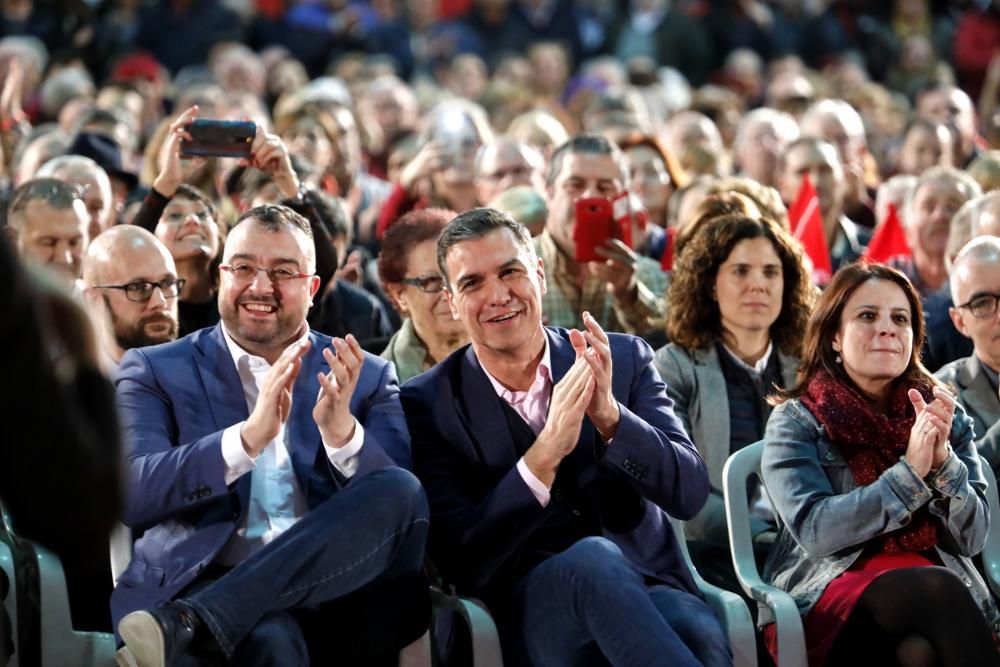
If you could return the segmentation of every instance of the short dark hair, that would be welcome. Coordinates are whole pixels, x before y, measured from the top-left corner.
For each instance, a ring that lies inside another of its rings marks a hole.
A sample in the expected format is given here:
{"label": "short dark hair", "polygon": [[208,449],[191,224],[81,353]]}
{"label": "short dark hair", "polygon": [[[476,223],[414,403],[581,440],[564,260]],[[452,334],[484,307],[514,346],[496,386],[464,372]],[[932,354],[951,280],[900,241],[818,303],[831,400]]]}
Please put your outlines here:
{"label": "short dark hair", "polygon": [[547,186],[552,186],[562,169],[562,164],[566,155],[571,153],[605,155],[612,157],[618,166],[623,183],[627,184],[628,178],[628,170],[625,156],[617,145],[602,135],[585,133],[575,135],[554,150],[551,156],[546,181]]}
{"label": "short dark hair", "polygon": [[7,208],[8,221],[13,221],[15,215],[25,209],[32,202],[38,200],[43,201],[53,208],[60,210],[71,209],[76,201],[83,201],[83,189],[78,185],[53,178],[36,178],[27,181],[18,187],[13,193]]}
{"label": "short dark hair", "polygon": [[446,258],[450,248],[462,242],[480,239],[495,231],[508,230],[513,234],[517,243],[531,254],[535,254],[533,242],[529,230],[506,212],[491,208],[477,208],[459,214],[445,227],[438,238],[437,251],[437,259],[440,270],[446,284],[450,290],[450,284],[446,266]]}
{"label": "short dark hair", "polygon": [[383,284],[400,283],[405,277],[409,254],[418,244],[438,239],[442,231],[456,215],[455,211],[439,208],[428,208],[412,211],[404,215],[389,227],[383,238],[377,263],[379,277]]}
{"label": "short dark hair", "polygon": [[240,215],[235,224],[234,228],[244,221],[249,219],[267,230],[272,232],[279,231],[282,227],[289,226],[300,230],[311,240],[313,236],[309,221],[303,216],[286,206],[275,204],[264,204],[259,206],[252,208]]}

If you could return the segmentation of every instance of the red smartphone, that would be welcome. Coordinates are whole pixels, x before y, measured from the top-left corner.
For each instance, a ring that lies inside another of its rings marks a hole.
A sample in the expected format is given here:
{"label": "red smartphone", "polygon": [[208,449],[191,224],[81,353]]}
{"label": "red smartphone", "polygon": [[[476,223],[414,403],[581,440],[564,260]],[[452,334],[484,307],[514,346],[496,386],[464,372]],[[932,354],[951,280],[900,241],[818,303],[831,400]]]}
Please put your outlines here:
{"label": "red smartphone", "polygon": [[615,232],[616,224],[611,200],[603,197],[586,197],[575,200],[575,222],[573,230],[573,238],[576,249],[576,261],[580,262],[591,261],[603,261],[606,259],[596,253],[596,248],[605,246],[608,239],[616,237]]}
{"label": "red smartphone", "polygon": [[185,157],[208,157],[213,156],[222,157],[249,158],[256,131],[255,123],[248,121],[232,121],[209,119],[195,119],[184,128],[192,137],[191,141],[183,140],[181,144],[181,155]]}

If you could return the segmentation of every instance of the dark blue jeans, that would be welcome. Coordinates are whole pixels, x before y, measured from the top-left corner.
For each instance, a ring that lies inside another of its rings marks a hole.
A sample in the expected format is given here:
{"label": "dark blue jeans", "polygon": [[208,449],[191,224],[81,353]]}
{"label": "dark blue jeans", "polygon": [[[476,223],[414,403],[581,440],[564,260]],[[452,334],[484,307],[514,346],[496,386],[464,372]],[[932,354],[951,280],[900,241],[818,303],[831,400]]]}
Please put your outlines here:
{"label": "dark blue jeans", "polygon": [[[309,653],[300,614],[322,611],[325,607],[369,589],[382,593],[380,583],[423,578],[421,573],[428,527],[428,505],[421,485],[413,475],[399,468],[389,468],[366,475],[306,514],[299,522],[257,553],[216,580],[181,598],[197,612],[226,656],[238,664],[305,665]],[[327,633],[337,633],[337,621],[324,626]],[[343,637],[344,644],[354,644],[360,637]],[[426,599],[426,584],[421,591]]]}
{"label": "dark blue jeans", "polygon": [[614,543],[604,538],[589,537],[538,565],[517,584],[514,593],[512,616],[521,627],[514,632],[512,651],[504,656],[514,665],[530,664],[536,667],[654,667],[659,665],[676,667],[727,666],[732,664],[728,640],[713,612],[701,599],[685,591],[665,585],[647,585],[642,575],[626,558]]}

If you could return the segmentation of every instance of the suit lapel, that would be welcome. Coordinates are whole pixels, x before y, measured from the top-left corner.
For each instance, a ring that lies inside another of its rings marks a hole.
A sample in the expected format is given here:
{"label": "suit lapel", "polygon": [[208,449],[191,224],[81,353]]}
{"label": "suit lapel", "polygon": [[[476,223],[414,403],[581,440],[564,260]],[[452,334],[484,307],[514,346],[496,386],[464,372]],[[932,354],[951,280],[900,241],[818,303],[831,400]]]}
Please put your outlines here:
{"label": "suit lapel", "polygon": [[[958,375],[958,380],[960,384],[960,398],[967,412],[972,416],[988,426],[997,419],[995,404],[995,394],[989,380],[983,372],[977,357],[973,354],[968,357]],[[977,433],[977,438],[983,435]]]}
{"label": "suit lapel", "polygon": [[[249,415],[242,383],[222,331],[220,323],[196,340],[195,345],[199,352],[195,362],[205,391],[207,408],[211,413],[217,430],[221,430],[248,419]],[[251,484],[251,475],[247,474],[240,477],[236,485],[241,507],[245,508],[249,500]]]}
{"label": "suit lapel", "polygon": [[469,438],[478,447],[480,457],[489,468],[499,468],[508,467],[517,460],[518,455],[500,400],[486,375],[470,345],[466,350],[463,361],[460,365],[460,385],[456,387],[458,415]]}
{"label": "suit lapel", "polygon": [[309,337],[312,344],[309,350],[302,360],[302,365],[293,389],[293,407],[286,429],[287,444],[294,471],[304,497],[309,498],[309,487],[318,452],[322,445],[322,440],[312,415],[312,411],[316,403],[320,388],[317,373],[329,373],[330,369],[322,354],[323,342],[315,333],[310,332]]}

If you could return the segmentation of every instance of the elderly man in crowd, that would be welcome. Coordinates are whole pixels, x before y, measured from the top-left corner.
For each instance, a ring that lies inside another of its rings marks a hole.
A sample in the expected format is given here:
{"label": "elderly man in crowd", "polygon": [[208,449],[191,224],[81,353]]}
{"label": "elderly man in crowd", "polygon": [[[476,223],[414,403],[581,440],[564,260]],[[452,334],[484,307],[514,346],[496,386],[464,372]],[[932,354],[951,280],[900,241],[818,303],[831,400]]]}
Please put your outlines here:
{"label": "elderly man in crowd", "polygon": [[1000,387],[997,380],[1000,369],[1000,310],[997,305],[1000,298],[1000,237],[982,236],[971,240],[960,252],[954,263],[952,274],[951,289],[955,305],[949,312],[956,328],[974,342],[974,355],[947,364],[935,375],[942,381],[951,386],[959,402],[974,421],[977,448],[996,471],[1000,471]]}
{"label": "elderly man in crowd", "polygon": [[15,190],[11,198],[7,211],[8,231],[19,254],[23,257],[52,269],[71,282],[81,277],[82,262],[89,240],[88,226],[89,218],[81,190],[75,185],[51,178],[38,178],[27,181]]}
{"label": "elderly man in crowd", "polygon": [[762,184],[773,187],[777,185],[779,160],[788,145],[799,137],[799,129],[794,119],[789,114],[771,108],[763,107],[751,111],[744,116],[738,127],[733,147],[734,157],[741,174],[753,179]]}
{"label": "elderly man in crowd", "polygon": [[185,281],[178,278],[173,259],[166,247],[149,232],[138,226],[116,226],[102,234],[90,245],[83,266],[84,296],[97,316],[101,335],[105,369],[112,376],[125,352],[132,348],[159,344],[175,340],[178,334],[178,297]]}
{"label": "elderly man in crowd", "polygon": [[502,137],[481,147],[475,161],[475,185],[478,202],[486,204],[513,187],[528,185],[537,188],[540,192],[544,191],[544,182],[542,172],[544,161],[542,155],[531,146],[521,141],[507,137]]}
{"label": "elderly man in crowd", "polygon": [[53,159],[42,165],[36,173],[36,177],[50,177],[73,184],[79,184],[83,189],[83,196],[89,218],[88,234],[91,240],[114,224],[116,214],[111,182],[107,173],[95,162],[89,158],[78,155],[65,155]]}

